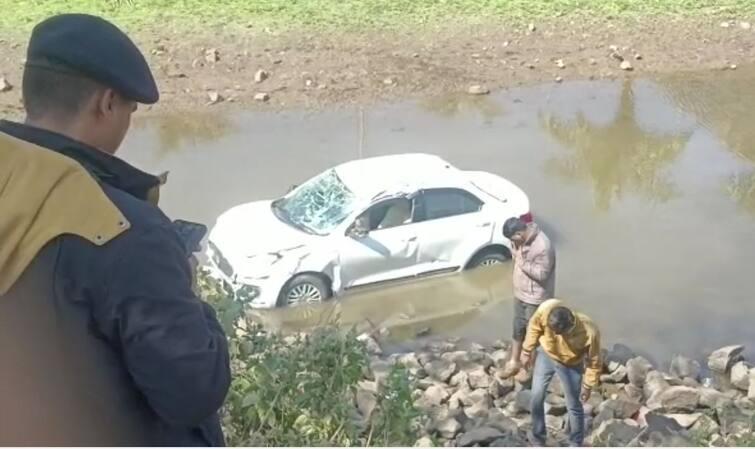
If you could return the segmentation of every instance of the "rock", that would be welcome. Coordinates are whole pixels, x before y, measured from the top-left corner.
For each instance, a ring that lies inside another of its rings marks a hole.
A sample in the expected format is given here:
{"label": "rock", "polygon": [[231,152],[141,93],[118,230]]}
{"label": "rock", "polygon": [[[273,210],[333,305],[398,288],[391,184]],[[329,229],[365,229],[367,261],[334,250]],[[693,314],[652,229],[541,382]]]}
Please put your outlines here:
{"label": "rock", "polygon": [[637,53],[634,55],[634,59],[639,61],[643,59],[643,56],[641,54]]}
{"label": "rock", "polygon": [[670,367],[670,374],[681,379],[690,378],[697,380],[699,378],[701,371],[700,363],[696,361],[681,355],[675,355],[672,359]]}
{"label": "rock", "polygon": [[620,383],[624,382],[627,378],[627,367],[619,365],[611,374],[607,374],[601,375],[601,382],[612,383]]}
{"label": "rock", "polygon": [[13,89],[13,85],[4,77],[0,77],[0,93],[3,93],[11,91]]}
{"label": "rock", "polygon": [[603,402],[598,408],[599,415],[604,410],[611,410],[611,418],[618,419],[625,419],[634,417],[640,409],[642,405],[640,403],[621,399],[610,399]]}
{"label": "rock", "polygon": [[526,447],[529,443],[517,432],[509,432],[502,438],[497,439],[491,443],[489,447]]}
{"label": "rock", "polygon": [[468,377],[469,385],[474,389],[487,389],[491,384],[492,379],[490,375],[488,375],[484,367],[480,366],[473,370],[468,372]]}
{"label": "rock", "polygon": [[490,93],[489,89],[479,85],[473,85],[468,88],[468,93],[472,95],[486,95]]}
{"label": "rock", "polygon": [[744,22],[740,22],[740,28],[744,30],[750,30],[752,27],[751,23],[743,21]]}
{"label": "rock", "polygon": [[620,63],[620,69],[626,71],[632,71],[633,69],[632,63],[627,60],[625,60]]}
{"label": "rock", "polygon": [[397,357],[396,361],[407,369],[411,372],[420,370],[422,367],[417,357],[416,353],[412,352],[404,354]]}
{"label": "rock", "polygon": [[536,31],[536,27],[534,23],[530,23],[528,27],[529,31],[532,32]]}
{"label": "rock", "polygon": [[716,433],[711,436],[709,444],[710,447],[726,447],[727,443],[724,437],[719,434]]}
{"label": "rock", "polygon": [[637,387],[642,388],[644,385],[647,374],[653,366],[644,357],[636,357],[629,360],[626,364],[628,379],[631,384]]}
{"label": "rock", "polygon": [[638,357],[628,346],[621,344],[614,344],[610,351],[608,351],[604,359],[604,363],[607,365],[612,362],[618,363],[620,365],[625,365],[632,359]]}
{"label": "rock", "polygon": [[563,82],[563,78],[561,76],[557,76],[556,78],[555,76],[555,82],[557,83],[561,83]]}
{"label": "rock", "polygon": [[448,418],[441,421],[434,423],[433,428],[438,432],[440,436],[444,438],[451,439],[455,438],[458,433],[462,430],[462,426],[459,421],[454,418]]}
{"label": "rock", "polygon": [[516,394],[515,401],[516,408],[518,412],[524,412],[531,413],[531,406],[532,394],[530,390],[521,390]]}
{"label": "rock", "polygon": [[424,368],[428,375],[434,379],[443,382],[448,382],[453,375],[457,372],[457,366],[455,363],[440,359],[441,360],[436,360],[426,364]]}
{"label": "rock", "polygon": [[681,386],[675,386],[667,389],[660,393],[655,395],[648,400],[648,406],[651,410],[658,409],[662,409],[668,412],[694,412],[699,404],[700,393],[697,389]]}
{"label": "rock", "polygon": [[373,412],[377,405],[377,397],[375,392],[360,388],[357,390],[356,397],[357,408],[366,421],[371,418]]}
{"label": "rock", "polygon": [[448,400],[451,394],[444,388],[438,385],[433,385],[428,388],[425,391],[418,401],[414,404],[419,408],[425,410],[431,409],[433,407],[437,407]]}
{"label": "rock", "polygon": [[561,397],[551,394],[546,397],[545,406],[545,411],[547,415],[562,416],[567,413],[566,401]]}
{"label": "rock", "polygon": [[379,385],[383,385],[386,379],[392,368],[388,362],[383,360],[375,359],[370,362],[370,367],[371,379],[375,381]]}
{"label": "rock", "polygon": [[487,403],[483,402],[479,402],[472,405],[464,408],[464,413],[469,419],[474,420],[478,420],[483,419],[488,417],[491,409],[493,405],[491,401]]}
{"label": "rock", "polygon": [[727,21],[723,22],[720,25],[721,28],[729,28],[731,27],[731,23]]}
{"label": "rock", "polygon": [[746,363],[741,361],[734,364],[731,369],[730,379],[732,385],[740,390],[747,391],[749,390],[750,378],[750,370]]}
{"label": "rock", "polygon": [[751,400],[755,401],[755,368],[754,368],[750,370],[749,375],[749,386],[748,393],[747,397]]}
{"label": "rock", "polygon": [[589,64],[593,66],[597,65],[597,60],[593,58],[590,58],[589,60]]}
{"label": "rock", "polygon": [[702,413],[694,413],[690,414],[672,414],[666,415],[667,417],[675,420],[679,425],[685,429],[689,429],[703,416]]}
{"label": "rock", "polygon": [[636,438],[642,430],[637,426],[621,420],[614,419],[603,422],[598,429],[594,431],[590,439],[591,446],[625,447]]}
{"label": "rock", "polygon": [[450,386],[457,387],[469,387],[469,374],[465,371],[460,371],[453,375],[450,379],[448,383]]}
{"label": "rock", "polygon": [[708,366],[712,371],[720,373],[727,373],[733,364],[741,360],[741,355],[744,350],[744,346],[740,345],[733,345],[718,349],[711,354],[708,359]]}
{"label": "rock", "polygon": [[216,104],[221,102],[224,101],[224,97],[217,92],[216,91],[212,91],[208,93],[209,103],[210,104]]}
{"label": "rock", "polygon": [[471,388],[467,387],[463,387],[453,393],[449,399],[449,407],[457,407],[457,403],[459,407],[466,405],[472,405],[473,403],[471,396],[472,392]]}
{"label": "rock", "polygon": [[747,412],[732,404],[723,407],[717,410],[718,419],[721,426],[722,433],[725,435],[729,435],[736,434],[750,430],[752,425],[752,420],[755,419],[752,412]]}
{"label": "rock", "polygon": [[514,381],[510,379],[503,380],[497,379],[492,379],[489,387],[488,388],[488,393],[495,399],[502,398],[514,390],[515,386]]}
{"label": "rock", "polygon": [[719,433],[720,429],[720,425],[713,419],[705,414],[701,414],[701,415],[697,420],[691,427],[690,430],[694,433],[706,435],[710,435]]}
{"label": "rock", "polygon": [[563,60],[561,59],[559,59],[554,62],[556,62],[556,66],[560,69],[564,69],[566,66]]}
{"label": "rock", "polygon": [[491,358],[493,362],[493,366],[497,368],[503,368],[510,357],[510,353],[508,351],[501,349],[495,351],[491,354]]}
{"label": "rock", "polygon": [[391,78],[386,78],[383,80],[383,84],[387,86],[392,86],[396,84],[396,83],[395,79]]}
{"label": "rock", "polygon": [[205,51],[205,61],[209,63],[214,63],[219,61],[220,59],[220,54],[218,50],[214,48]]}
{"label": "rock", "polygon": [[731,70],[736,70],[738,68],[737,64],[732,64],[727,67]]}
{"label": "rock", "polygon": [[644,394],[646,398],[650,398],[657,395],[666,390],[671,386],[663,374],[657,371],[650,371],[646,376],[645,384],[643,390]]}
{"label": "rock", "polygon": [[268,79],[270,74],[266,71],[261,69],[255,73],[254,77],[254,81],[257,83],[261,83]]}
{"label": "rock", "polygon": [[262,102],[266,102],[270,100],[270,95],[267,93],[258,93],[254,95],[254,100],[257,101]]}
{"label": "rock", "polygon": [[369,354],[378,355],[382,355],[383,352],[382,349],[376,340],[369,334],[365,333],[358,336],[357,340],[365,344],[365,346]]}
{"label": "rock", "polygon": [[547,428],[553,431],[560,431],[564,429],[565,425],[565,419],[561,416],[550,415],[546,415],[545,419]]}
{"label": "rock", "polygon": [[485,426],[477,428],[458,437],[456,442],[458,447],[487,446],[492,442],[497,439],[505,436],[505,433],[494,427]]}
{"label": "rock", "polygon": [[624,385],[624,393],[627,395],[628,399],[632,400],[636,402],[641,402],[643,399],[643,390],[631,384]]}
{"label": "rock", "polygon": [[421,438],[415,442],[414,447],[434,447],[434,444],[431,438],[427,437],[423,437]]}
{"label": "rock", "polygon": [[699,388],[702,386],[701,385],[698,381],[694,379],[689,377],[682,378],[681,385],[694,388]]}
{"label": "rock", "polygon": [[711,388],[702,388],[698,390],[699,392],[699,402],[701,406],[714,409],[718,409],[724,407],[733,403],[733,399],[723,393]]}

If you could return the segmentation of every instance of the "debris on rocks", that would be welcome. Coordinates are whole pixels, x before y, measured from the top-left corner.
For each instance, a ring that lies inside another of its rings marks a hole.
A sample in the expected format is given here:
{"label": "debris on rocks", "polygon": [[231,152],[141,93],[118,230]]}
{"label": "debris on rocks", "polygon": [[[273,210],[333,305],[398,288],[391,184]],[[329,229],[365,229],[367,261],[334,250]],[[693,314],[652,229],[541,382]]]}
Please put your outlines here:
{"label": "debris on rocks", "polygon": [[633,66],[632,65],[629,61],[625,60],[620,63],[620,69],[626,71],[631,71],[633,70]]}
{"label": "debris on rocks", "polygon": [[257,101],[262,102],[266,102],[270,100],[270,95],[267,93],[261,92],[254,95],[254,100]]}
{"label": "debris on rocks", "polygon": [[269,74],[267,71],[260,69],[255,73],[254,80],[258,84],[263,82],[269,78]]}
{"label": "debris on rocks", "polygon": [[563,60],[564,59],[560,59],[556,60],[556,66],[560,69],[564,69],[566,66]]}
{"label": "debris on rocks", "polygon": [[216,91],[212,91],[208,93],[209,103],[211,105],[219,103],[223,101],[224,101],[224,97]]}
{"label": "debris on rocks", "polygon": [[473,85],[468,88],[468,93],[472,95],[486,95],[490,93],[490,90],[480,85]]}

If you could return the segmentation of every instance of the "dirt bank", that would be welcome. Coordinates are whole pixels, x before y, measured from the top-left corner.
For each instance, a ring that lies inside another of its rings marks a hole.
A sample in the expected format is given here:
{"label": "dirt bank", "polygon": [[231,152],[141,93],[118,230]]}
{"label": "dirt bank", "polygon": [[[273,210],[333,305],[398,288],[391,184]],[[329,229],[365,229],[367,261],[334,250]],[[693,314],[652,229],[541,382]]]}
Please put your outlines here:
{"label": "dirt bank", "polygon": [[[429,29],[377,32],[291,31],[280,33],[252,29],[239,33],[216,29],[202,29],[191,35],[171,30],[171,26],[136,32],[135,39],[146,54],[157,77],[162,93],[162,101],[149,111],[154,113],[212,107],[220,110],[234,107],[295,108],[314,108],[343,105],[358,105],[466,91],[473,85],[480,85],[484,90],[527,84],[565,80],[610,78],[679,71],[730,70],[755,60],[755,33],[746,21],[733,20],[722,26],[723,17],[700,19],[609,19],[563,18],[521,26],[495,22],[476,25],[446,25]],[[0,94],[0,113],[12,116],[20,115],[20,82],[27,35],[0,39],[0,74],[12,87]]]}

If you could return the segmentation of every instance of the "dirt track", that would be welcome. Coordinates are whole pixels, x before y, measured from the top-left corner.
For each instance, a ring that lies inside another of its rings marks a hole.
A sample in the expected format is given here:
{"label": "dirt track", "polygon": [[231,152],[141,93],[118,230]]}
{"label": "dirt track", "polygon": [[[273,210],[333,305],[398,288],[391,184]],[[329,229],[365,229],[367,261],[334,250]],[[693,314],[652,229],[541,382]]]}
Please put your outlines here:
{"label": "dirt track", "polygon": [[[177,34],[169,30],[136,32],[135,40],[147,55],[162,91],[162,100],[151,112],[211,107],[221,109],[240,106],[274,108],[314,108],[398,100],[468,90],[473,84],[488,89],[560,80],[609,78],[675,71],[726,70],[755,61],[755,31],[738,21],[722,26],[722,19],[654,19],[645,21],[613,20],[572,20],[563,18],[531,26],[511,26],[501,23],[459,27],[449,25],[435,29],[378,33],[289,32],[282,34],[249,31],[241,35],[232,35],[222,30],[204,30],[193,35]],[[27,35],[12,39],[0,39],[0,77],[4,76],[14,88],[0,95],[0,114],[14,116],[21,114],[20,81]],[[254,79],[260,69],[268,76],[262,83]],[[621,70],[622,57],[632,66],[632,70]]]}

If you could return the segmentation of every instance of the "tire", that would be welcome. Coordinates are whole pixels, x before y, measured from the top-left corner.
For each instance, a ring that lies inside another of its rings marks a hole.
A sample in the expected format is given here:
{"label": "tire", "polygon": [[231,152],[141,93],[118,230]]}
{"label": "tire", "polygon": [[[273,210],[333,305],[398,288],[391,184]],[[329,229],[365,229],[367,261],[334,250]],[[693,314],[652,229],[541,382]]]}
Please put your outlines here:
{"label": "tire", "polygon": [[317,275],[303,274],[295,277],[290,280],[282,290],[279,296],[278,303],[278,307],[284,307],[303,304],[317,304],[329,299],[332,295],[331,289],[325,280]]}
{"label": "tire", "polygon": [[481,252],[474,256],[465,269],[472,269],[480,267],[489,266],[505,263],[510,258],[498,250],[490,249]]}

